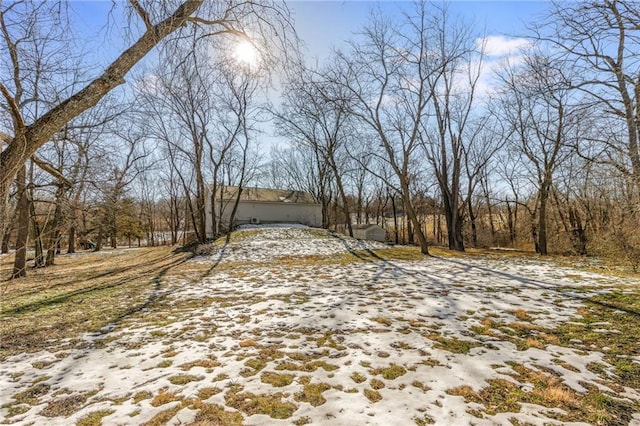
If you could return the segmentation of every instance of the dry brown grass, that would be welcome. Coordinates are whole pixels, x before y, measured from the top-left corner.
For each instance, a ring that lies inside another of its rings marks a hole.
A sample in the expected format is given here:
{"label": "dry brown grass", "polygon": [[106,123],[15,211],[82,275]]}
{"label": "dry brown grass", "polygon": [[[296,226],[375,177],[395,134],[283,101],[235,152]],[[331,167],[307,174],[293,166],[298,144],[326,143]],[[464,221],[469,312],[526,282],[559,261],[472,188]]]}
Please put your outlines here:
{"label": "dry brown grass", "polygon": [[150,403],[153,407],[157,407],[174,401],[181,401],[182,397],[179,396],[175,393],[169,392],[164,391],[166,390],[161,390],[152,400]]}
{"label": "dry brown grass", "polygon": [[[168,246],[159,248],[122,249],[100,253],[84,253],[58,256],[55,265],[47,268],[29,270],[26,278],[1,282],[0,345],[0,359],[16,353],[37,351],[49,346],[52,340],[72,339],[82,332],[95,332],[109,324],[121,321],[158,301],[169,285],[162,279],[168,275],[178,275],[189,272],[180,266],[187,258],[187,254],[173,254]],[[0,276],[9,276],[12,259],[8,256],[3,256],[0,261]],[[192,274],[194,265],[189,265]]]}
{"label": "dry brown grass", "polygon": [[249,339],[239,342],[239,346],[242,348],[251,347],[257,347],[258,345],[258,344],[255,340]]}
{"label": "dry brown grass", "polygon": [[490,415],[507,412],[519,413],[521,403],[531,403],[551,408],[560,408],[564,414],[554,414],[552,418],[563,422],[580,421],[592,424],[627,424],[637,410],[637,402],[626,401],[614,398],[602,392],[595,386],[581,382],[589,390],[585,393],[580,394],[570,388],[554,375],[541,371],[528,368],[520,364],[508,362],[514,372],[511,376],[521,383],[530,383],[534,388],[526,392],[519,386],[510,381],[502,379],[494,379],[487,381],[488,385],[479,391],[474,391],[470,386],[462,386],[447,390],[446,394],[464,397],[466,402],[474,402],[484,406],[484,412]]}
{"label": "dry brown grass", "polygon": [[264,414],[276,419],[286,419],[291,417],[293,413],[297,410],[297,406],[289,402],[283,401],[283,393],[267,394],[261,394],[257,395],[249,392],[238,392],[242,389],[239,387],[234,387],[225,394],[225,401],[228,406],[245,413],[250,416],[257,414]]}
{"label": "dry brown grass", "polygon": [[363,394],[364,392],[365,397],[370,401],[374,403],[379,401],[383,399],[381,395],[378,391],[370,389],[364,389]]}
{"label": "dry brown grass", "polygon": [[300,379],[300,383],[304,386],[303,387],[302,391],[295,394],[294,399],[299,402],[306,402],[310,404],[315,407],[322,405],[327,401],[322,395],[323,392],[328,390],[332,387],[326,383],[316,383],[312,384],[310,377],[306,376]]}
{"label": "dry brown grass", "polygon": [[209,359],[206,359],[194,361],[180,365],[179,367],[184,371],[188,371],[195,367],[201,367],[207,369],[207,372],[213,368],[221,365],[220,361],[219,363],[213,356]]}

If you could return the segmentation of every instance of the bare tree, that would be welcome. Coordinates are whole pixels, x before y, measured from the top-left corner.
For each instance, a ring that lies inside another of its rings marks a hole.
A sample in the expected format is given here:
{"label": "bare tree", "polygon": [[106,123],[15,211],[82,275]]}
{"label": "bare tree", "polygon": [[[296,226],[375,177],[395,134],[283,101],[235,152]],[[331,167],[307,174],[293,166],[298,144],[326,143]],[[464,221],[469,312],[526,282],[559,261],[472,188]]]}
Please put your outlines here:
{"label": "bare tree", "polygon": [[[291,31],[286,6],[275,2],[205,2],[201,0],[170,1],[164,2],[130,0],[128,6],[129,15],[138,19],[143,29],[137,40],[88,84],[65,99],[49,106],[43,115],[32,120],[24,116],[20,108],[21,88],[14,84],[8,84],[4,79],[0,84],[0,90],[6,106],[5,111],[11,116],[12,126],[9,142],[0,153],[0,228],[5,229],[7,199],[11,182],[24,163],[66,123],[98,103],[107,93],[125,82],[124,78],[133,66],[137,63],[163,39],[178,30],[187,31],[194,27],[207,28],[199,34],[203,37],[224,34],[232,34],[247,37],[247,31],[251,31],[254,37],[274,37],[278,40],[284,40]],[[21,67],[23,56],[19,43],[30,34],[18,25],[27,18],[34,19],[54,13],[63,13],[62,7],[52,12],[54,8],[65,3],[35,3],[28,1],[17,1],[0,5],[0,20],[3,37],[3,53],[11,64],[14,83],[22,80],[25,70]],[[135,27],[132,21],[130,28]]]}
{"label": "bare tree", "polygon": [[[470,155],[475,149],[473,145],[480,142],[477,137],[482,125],[479,120],[473,121],[474,102],[483,61],[483,47],[477,48],[475,35],[469,30],[470,26],[462,22],[452,22],[446,7],[435,9],[439,12],[429,17],[423,4],[417,19],[411,19],[412,27],[421,29],[415,35],[423,40],[418,42],[429,46],[426,60],[430,70],[427,74],[426,83],[428,87],[431,108],[426,113],[421,123],[421,142],[438,182],[443,204],[445,219],[447,224],[448,244],[450,249],[464,251],[463,224],[464,210],[467,206],[462,196],[462,189],[465,167],[469,178],[467,198],[471,198],[477,173],[464,164],[466,160],[471,160]],[[435,127],[431,122],[431,116],[435,122]]]}
{"label": "bare tree", "polygon": [[[349,235],[353,236],[350,208],[344,181],[346,174],[342,165],[347,157],[345,150],[350,134],[348,104],[349,100],[342,87],[336,83],[336,78],[332,74],[331,67],[318,72],[302,69],[292,74],[284,89],[284,102],[279,111],[275,112],[280,134],[292,140],[294,144],[299,144],[301,150],[314,152],[318,166],[328,165],[340,198],[342,210]],[[321,201],[326,205],[326,199]]]}
{"label": "bare tree", "polygon": [[118,122],[112,123],[114,129],[105,136],[110,140],[111,151],[108,157],[102,159],[102,165],[104,171],[101,179],[93,182],[100,194],[101,199],[98,208],[98,213],[95,218],[98,232],[95,251],[101,250],[105,239],[109,238],[112,248],[117,248],[118,226],[117,216],[122,210],[121,204],[132,184],[149,164],[144,161],[151,151],[142,128],[125,124],[130,117],[125,116]]}
{"label": "bare tree", "polygon": [[[198,241],[203,242],[206,238],[205,203],[205,176],[206,144],[208,128],[214,119],[215,103],[212,91],[216,77],[214,68],[198,65],[199,56],[190,53],[195,47],[190,40],[187,44],[178,42],[169,44],[162,52],[159,63],[153,74],[148,76],[139,83],[145,103],[146,114],[152,121],[149,128],[156,137],[162,139],[168,146],[170,156],[179,151],[181,157],[188,163],[187,175],[192,175],[195,182],[195,189],[191,192],[190,178],[182,177],[185,192],[192,193],[195,204],[192,208],[192,220]],[[180,167],[175,169],[179,173],[183,173]]]}
{"label": "bare tree", "polygon": [[[33,198],[33,180],[27,186],[26,177],[33,179],[34,163],[56,177],[61,182],[68,183],[56,168],[36,157],[35,150],[27,155],[23,152],[17,153],[23,156],[22,160],[14,165],[15,169],[6,168],[11,166],[4,163],[5,154],[10,153],[20,144],[16,140],[16,135],[24,139],[21,133],[26,127],[25,123],[38,121],[50,105],[49,100],[58,98],[64,94],[62,90],[55,87],[50,83],[56,70],[67,70],[74,61],[74,57],[64,54],[65,48],[69,47],[69,39],[59,27],[63,22],[64,8],[62,4],[48,4],[23,1],[14,2],[0,10],[0,53],[6,60],[6,74],[7,78],[0,81],[2,122],[14,130],[14,137],[3,133],[2,153],[0,151],[0,231],[6,230],[8,191],[10,182],[18,169],[16,185],[18,201],[16,205],[17,235],[16,247],[21,247],[16,251],[13,278],[26,275],[26,248],[29,231],[30,213],[34,211]],[[44,266],[41,233],[37,229],[36,236],[38,253],[37,260],[38,266]],[[22,167],[30,158],[32,162],[28,170]]]}
{"label": "bare tree", "polygon": [[[640,89],[640,74],[638,68],[640,57],[640,14],[637,1],[627,0],[606,0],[601,2],[584,1],[569,3],[556,1],[548,19],[535,28],[536,36],[559,51],[559,56],[576,68],[577,72],[572,78],[572,85],[585,93],[591,109],[596,106],[603,115],[599,131],[584,139],[579,147],[583,154],[595,160],[610,164],[623,173],[635,184],[635,210],[640,212]],[[592,156],[594,150],[587,150],[584,143],[599,143],[598,155]]]}
{"label": "bare tree", "polygon": [[534,51],[527,55],[522,65],[508,67],[501,76],[504,86],[502,102],[502,119],[512,127],[513,136],[510,140],[515,152],[519,152],[520,166],[527,170],[536,193],[536,198],[533,207],[527,205],[531,214],[532,222],[532,235],[537,252],[543,255],[548,254],[547,233],[547,208],[552,189],[555,172],[571,152],[570,147],[578,138],[578,115],[572,107],[570,81],[567,72],[560,63],[555,62],[546,56]]}
{"label": "bare tree", "polygon": [[303,191],[312,194],[315,201],[321,204],[322,218],[322,228],[329,228],[330,206],[334,199],[330,169],[329,165],[324,161],[319,151],[315,150],[309,151],[295,146],[285,148],[275,147],[271,149],[266,179],[271,187]]}
{"label": "bare tree", "polygon": [[[420,140],[421,120],[427,109],[430,95],[427,79],[433,70],[426,66],[428,53],[427,38],[421,34],[403,35],[399,25],[378,14],[373,16],[363,31],[361,41],[352,43],[349,53],[339,53],[338,57],[341,70],[340,81],[348,91],[350,102],[350,113],[354,115],[367,130],[373,131],[383,150],[383,156],[372,153],[387,162],[394,173],[405,210],[417,234],[422,254],[428,254],[428,243],[411,199],[411,179],[414,163]],[[423,27],[416,27],[417,32],[426,29]],[[418,8],[423,11],[424,5]]]}
{"label": "bare tree", "polygon": [[[464,199],[471,229],[471,239],[473,247],[478,247],[477,217],[473,200],[480,195],[475,193],[480,185],[487,210],[491,232],[492,242],[495,242],[495,231],[492,216],[489,186],[489,176],[492,170],[492,161],[495,155],[504,145],[508,137],[508,132],[497,123],[490,123],[496,127],[494,129],[479,123],[475,123],[472,127],[474,132],[467,135],[467,143],[463,145],[463,164],[466,177],[466,192]],[[489,117],[478,117],[481,122],[489,122]]]}

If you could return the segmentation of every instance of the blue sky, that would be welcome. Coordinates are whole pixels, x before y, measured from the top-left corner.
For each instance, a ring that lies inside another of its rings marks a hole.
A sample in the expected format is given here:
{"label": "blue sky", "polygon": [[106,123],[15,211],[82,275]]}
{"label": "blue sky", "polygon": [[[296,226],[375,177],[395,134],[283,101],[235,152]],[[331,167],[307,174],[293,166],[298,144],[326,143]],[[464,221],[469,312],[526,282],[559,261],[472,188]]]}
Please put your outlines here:
{"label": "blue sky", "polygon": [[[341,0],[332,1],[318,0],[295,0],[287,3],[294,15],[297,32],[309,49],[310,56],[322,59],[327,56],[333,47],[339,47],[364,24],[372,7],[380,7],[385,13],[394,14],[401,13],[402,8],[409,9],[413,6],[411,1],[383,1],[379,2],[352,0],[347,1]],[[480,32],[485,31],[487,35],[507,35],[516,37],[526,32],[524,23],[533,21],[551,5],[548,1],[501,0],[493,1],[466,0],[454,0],[449,2],[452,12],[477,25]],[[69,2],[73,11],[72,19],[77,22],[77,29],[88,38],[87,43],[92,46],[93,51],[106,59],[110,56],[115,55],[122,46],[122,37],[125,30],[116,24],[107,32],[106,27],[109,21],[114,22],[120,20],[120,13],[110,14],[113,3],[108,0],[77,0]]]}
{"label": "blue sky", "polygon": [[[365,23],[372,7],[380,7],[385,13],[394,14],[401,13],[402,9],[411,9],[413,5],[411,1],[385,1],[381,2],[361,1],[316,1],[300,0],[287,3],[294,14],[298,34],[306,44],[312,57],[325,58],[333,47],[339,47]],[[515,37],[522,35],[526,32],[525,24],[531,22],[545,12],[550,5],[549,1],[531,1],[505,0],[499,1],[455,0],[450,2],[451,12],[478,27],[478,32],[484,32],[488,35],[499,35]]]}

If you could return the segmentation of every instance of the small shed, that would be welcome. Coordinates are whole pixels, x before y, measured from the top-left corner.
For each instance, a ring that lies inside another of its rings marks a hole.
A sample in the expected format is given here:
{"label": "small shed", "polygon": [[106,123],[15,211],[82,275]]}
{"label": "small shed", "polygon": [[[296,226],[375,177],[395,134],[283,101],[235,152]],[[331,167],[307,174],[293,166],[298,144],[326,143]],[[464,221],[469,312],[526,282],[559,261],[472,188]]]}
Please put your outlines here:
{"label": "small shed", "polygon": [[387,242],[386,232],[383,228],[377,225],[373,224],[368,224],[364,225],[358,225],[353,228],[353,234],[356,239],[365,240],[384,242]]}

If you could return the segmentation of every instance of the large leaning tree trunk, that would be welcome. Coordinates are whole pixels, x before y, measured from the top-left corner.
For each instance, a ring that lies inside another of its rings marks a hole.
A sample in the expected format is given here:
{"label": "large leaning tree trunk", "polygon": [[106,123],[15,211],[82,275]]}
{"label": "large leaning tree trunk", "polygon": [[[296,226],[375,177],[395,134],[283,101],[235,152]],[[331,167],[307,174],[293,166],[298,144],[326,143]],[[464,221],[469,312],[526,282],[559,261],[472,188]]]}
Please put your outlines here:
{"label": "large leaning tree trunk", "polygon": [[[106,68],[103,73],[80,90],[63,101],[55,104],[49,111],[29,124],[21,114],[18,99],[22,93],[11,93],[11,88],[0,79],[0,92],[12,121],[12,134],[5,149],[0,152],[0,223],[4,224],[7,219],[7,205],[10,185],[16,174],[29,158],[58,131],[71,120],[97,104],[107,93],[125,82],[124,78],[134,65],[170,34],[190,24],[200,28],[202,38],[224,34],[247,37],[247,28],[251,25],[252,40],[274,58],[281,52],[285,52],[293,40],[289,37],[293,32],[286,6],[269,0],[214,2],[206,2],[202,0],[189,0],[170,2],[178,6],[172,8],[169,1],[161,2],[129,0],[128,8],[132,16],[137,16],[143,25],[143,33],[138,39]],[[20,53],[5,23],[11,19],[18,20],[15,15],[16,3],[0,3],[0,29],[7,45],[8,56],[16,77],[20,77]],[[272,54],[266,48],[268,37],[270,47],[277,52]],[[33,17],[39,17],[38,10],[33,9]]]}

